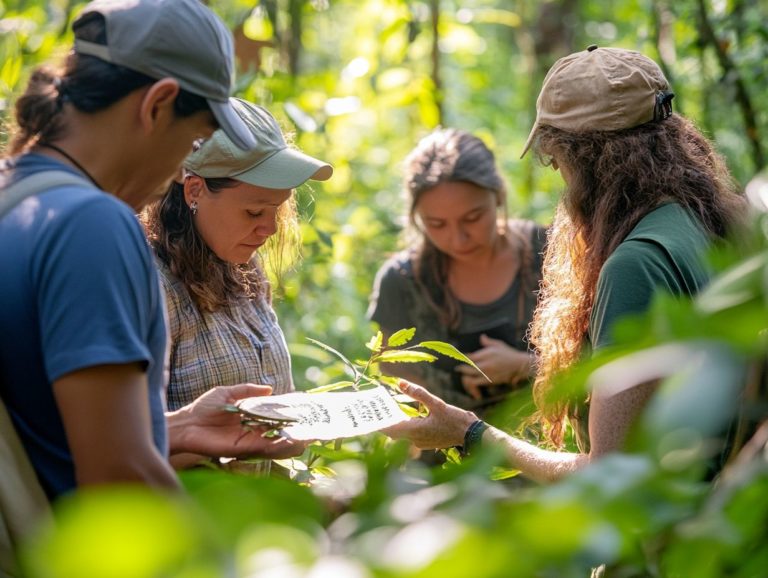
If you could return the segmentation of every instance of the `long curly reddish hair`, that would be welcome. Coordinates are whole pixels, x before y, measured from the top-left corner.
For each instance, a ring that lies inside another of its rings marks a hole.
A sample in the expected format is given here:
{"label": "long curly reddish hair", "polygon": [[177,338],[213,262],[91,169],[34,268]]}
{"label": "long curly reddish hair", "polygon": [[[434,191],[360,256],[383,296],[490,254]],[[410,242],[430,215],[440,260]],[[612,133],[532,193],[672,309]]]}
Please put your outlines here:
{"label": "long curly reddish hair", "polygon": [[745,202],[721,158],[707,139],[685,118],[675,115],[662,122],[653,122],[622,131],[570,133],[548,126],[541,126],[535,147],[539,160],[548,165],[554,159],[569,179],[549,233],[548,246],[544,261],[540,305],[535,313],[530,338],[539,351],[539,369],[534,385],[534,397],[548,436],[554,445],[562,445],[565,421],[576,414],[577,400],[557,400],[551,392],[555,378],[579,359],[586,339],[599,273],[605,261],[644,216],[663,203],[674,201],[691,211],[713,239],[722,238],[740,221],[745,209]]}

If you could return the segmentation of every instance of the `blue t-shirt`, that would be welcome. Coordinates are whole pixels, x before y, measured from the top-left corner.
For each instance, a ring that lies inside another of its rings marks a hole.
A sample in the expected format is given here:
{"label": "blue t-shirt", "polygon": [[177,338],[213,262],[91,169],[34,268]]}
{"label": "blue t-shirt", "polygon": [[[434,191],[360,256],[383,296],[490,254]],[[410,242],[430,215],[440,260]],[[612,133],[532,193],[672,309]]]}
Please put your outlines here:
{"label": "blue t-shirt", "polygon": [[[0,221],[0,393],[45,491],[51,500],[76,486],[73,463],[51,383],[70,372],[103,364],[143,363],[147,372],[154,443],[163,454],[167,453],[164,399],[167,365],[167,337],[164,304],[151,251],[135,214],[128,205],[92,186],[56,186],[21,202]],[[9,161],[9,183],[41,170],[73,170],[50,158],[34,153]]]}

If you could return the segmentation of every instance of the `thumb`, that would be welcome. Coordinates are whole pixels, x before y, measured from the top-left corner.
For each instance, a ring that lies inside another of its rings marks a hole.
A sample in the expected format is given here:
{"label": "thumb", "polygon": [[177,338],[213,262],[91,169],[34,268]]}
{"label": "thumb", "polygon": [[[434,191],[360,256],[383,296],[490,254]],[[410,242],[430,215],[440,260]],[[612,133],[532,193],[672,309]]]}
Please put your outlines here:
{"label": "thumb", "polygon": [[247,383],[228,386],[226,386],[227,394],[231,401],[234,401],[249,397],[269,396],[272,392],[272,387],[268,385],[259,385]]}

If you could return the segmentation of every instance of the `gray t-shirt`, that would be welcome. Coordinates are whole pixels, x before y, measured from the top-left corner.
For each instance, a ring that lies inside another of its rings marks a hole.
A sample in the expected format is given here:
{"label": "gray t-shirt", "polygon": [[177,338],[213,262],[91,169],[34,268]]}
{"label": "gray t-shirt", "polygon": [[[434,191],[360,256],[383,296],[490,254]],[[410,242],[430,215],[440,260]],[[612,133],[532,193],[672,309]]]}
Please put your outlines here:
{"label": "gray t-shirt", "polygon": [[[512,220],[509,224],[511,230],[528,240],[521,261],[521,268],[504,294],[495,301],[480,305],[460,302],[461,320],[457,330],[452,331],[443,323],[430,305],[414,275],[411,251],[404,251],[390,258],[378,271],[367,316],[385,331],[391,333],[404,328],[415,327],[417,341],[436,340],[449,342],[466,354],[479,349],[479,337],[483,332],[491,338],[500,339],[519,350],[527,350],[529,346],[526,335],[535,308],[540,280],[546,230],[530,221]],[[459,374],[453,370],[457,362],[440,356],[437,362],[414,364],[410,369],[419,376],[425,386],[446,401],[460,407],[475,409],[500,400],[511,388],[503,385],[488,388],[488,398],[478,401],[470,397],[461,386]],[[426,279],[431,291],[437,289],[437,281]]]}

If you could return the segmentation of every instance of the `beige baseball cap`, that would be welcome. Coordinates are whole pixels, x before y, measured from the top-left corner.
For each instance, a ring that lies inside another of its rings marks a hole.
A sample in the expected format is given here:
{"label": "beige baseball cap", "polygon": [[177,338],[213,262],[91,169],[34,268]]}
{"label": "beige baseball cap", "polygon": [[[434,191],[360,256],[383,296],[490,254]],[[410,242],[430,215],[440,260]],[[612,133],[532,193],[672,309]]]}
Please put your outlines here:
{"label": "beige baseball cap", "polygon": [[669,91],[669,84],[659,66],[652,60],[638,52],[619,48],[603,48],[592,45],[585,50],[572,54],[558,60],[547,73],[537,100],[537,116],[521,155],[521,159],[531,147],[539,127],[545,125],[571,132],[596,131],[613,131],[631,128],[651,121],[665,118],[671,114],[671,100],[675,95]]}
{"label": "beige baseball cap", "polygon": [[[73,24],[75,35],[74,49],[78,53],[94,56],[105,61],[139,72],[156,79],[169,77],[177,80],[181,88],[206,99],[219,125],[240,148],[250,148],[255,144],[252,136],[235,112],[230,95],[234,79],[234,51],[231,33],[216,15],[199,0],[96,0],[86,5]],[[78,27],[96,12],[104,18],[106,27],[106,45],[78,39]]]}
{"label": "beige baseball cap", "polygon": [[231,178],[250,184],[267,188],[280,189],[291,189],[297,187],[310,179],[321,181],[329,179],[334,171],[331,165],[310,156],[294,148],[289,147],[275,118],[264,108],[241,99],[234,99],[236,114],[245,124],[256,142],[251,148],[244,150],[237,148],[223,131],[217,130],[200,148],[189,155],[183,163],[184,168],[204,178]]}

